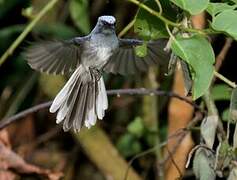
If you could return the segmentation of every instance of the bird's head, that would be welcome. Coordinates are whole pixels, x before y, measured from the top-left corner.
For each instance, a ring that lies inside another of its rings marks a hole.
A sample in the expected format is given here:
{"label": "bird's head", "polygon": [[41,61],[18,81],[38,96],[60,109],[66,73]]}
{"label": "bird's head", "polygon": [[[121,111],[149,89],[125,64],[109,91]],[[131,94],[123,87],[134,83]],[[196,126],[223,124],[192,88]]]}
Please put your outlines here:
{"label": "bird's head", "polygon": [[98,19],[95,29],[96,32],[99,33],[107,34],[111,34],[115,32],[115,25],[116,21],[115,17],[111,16],[100,16]]}

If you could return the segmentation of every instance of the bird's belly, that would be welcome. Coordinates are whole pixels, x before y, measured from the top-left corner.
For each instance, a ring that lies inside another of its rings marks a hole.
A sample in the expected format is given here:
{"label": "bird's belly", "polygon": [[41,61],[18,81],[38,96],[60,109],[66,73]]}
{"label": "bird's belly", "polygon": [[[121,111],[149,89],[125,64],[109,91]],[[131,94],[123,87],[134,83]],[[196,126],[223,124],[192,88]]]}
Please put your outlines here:
{"label": "bird's belly", "polygon": [[89,67],[96,67],[94,68],[100,69],[106,64],[111,55],[112,55],[111,48],[99,47],[101,48],[91,48],[88,52],[84,53],[83,58],[83,65]]}

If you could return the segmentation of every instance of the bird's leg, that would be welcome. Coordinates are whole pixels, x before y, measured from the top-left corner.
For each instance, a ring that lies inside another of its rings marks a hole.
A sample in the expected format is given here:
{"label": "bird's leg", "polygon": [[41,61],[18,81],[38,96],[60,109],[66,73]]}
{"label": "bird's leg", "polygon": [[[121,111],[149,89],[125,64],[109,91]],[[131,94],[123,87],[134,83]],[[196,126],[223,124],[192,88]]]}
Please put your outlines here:
{"label": "bird's leg", "polygon": [[102,75],[102,72],[96,68],[92,67],[89,67],[90,73],[94,75],[95,76],[95,80],[98,81],[99,81]]}

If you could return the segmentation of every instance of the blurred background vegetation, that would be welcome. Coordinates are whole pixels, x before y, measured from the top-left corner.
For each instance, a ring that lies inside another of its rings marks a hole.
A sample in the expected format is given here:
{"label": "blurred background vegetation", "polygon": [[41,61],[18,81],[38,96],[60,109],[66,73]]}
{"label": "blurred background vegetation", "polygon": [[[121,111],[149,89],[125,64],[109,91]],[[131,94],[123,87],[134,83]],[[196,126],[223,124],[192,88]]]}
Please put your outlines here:
{"label": "blurred background vegetation", "polygon": [[[78,134],[63,131],[55,122],[55,115],[49,113],[48,109],[44,109],[12,124],[1,132],[0,139],[8,148],[29,163],[48,170],[48,174],[42,173],[22,171],[18,167],[7,165],[17,171],[0,171],[1,179],[21,179],[58,178],[62,175],[54,172],[63,172],[63,179],[93,179],[97,180],[110,179],[123,179],[131,159],[138,154],[150,149],[152,153],[147,154],[138,158],[132,163],[132,167],[129,172],[128,179],[134,180],[139,179],[159,179],[158,173],[166,172],[164,163],[162,159],[164,155],[163,148],[157,148],[160,142],[166,141],[168,132],[171,127],[168,114],[172,113],[168,106],[169,98],[152,96],[109,96],[109,107],[103,120],[97,122],[96,126],[89,130],[84,129]],[[96,23],[98,16],[103,15],[114,15],[118,21],[116,31],[119,33],[134,17],[137,11],[137,6],[122,0],[59,0],[55,6],[44,16],[15,51],[0,68],[0,118],[8,117],[30,107],[53,99],[68,77],[40,74],[30,69],[26,62],[22,53],[29,43],[41,39],[68,39],[73,37],[86,35]],[[41,9],[47,4],[49,0],[0,0],[0,54],[3,54],[12,43]],[[104,74],[107,89],[134,88],[138,87],[153,88],[168,91],[172,91],[173,76],[164,76],[159,67],[152,67],[147,74],[123,77],[118,75]],[[226,86],[217,81],[212,92],[213,97],[217,102],[217,106],[224,120],[228,119],[226,110],[229,106],[230,92]],[[237,67],[236,56],[237,46],[234,42],[221,69],[224,75],[233,81],[237,81],[236,70],[230,67]],[[215,36],[213,43],[215,51],[219,52],[225,40],[224,36]],[[188,120],[193,114],[192,107],[180,109],[181,105],[175,105],[176,111],[188,111]],[[193,179],[192,171],[186,171],[183,179]],[[126,37],[137,37],[132,28],[126,33]],[[189,141],[186,146],[193,147],[193,142]],[[195,138],[200,133],[194,131],[194,140],[199,138]]]}

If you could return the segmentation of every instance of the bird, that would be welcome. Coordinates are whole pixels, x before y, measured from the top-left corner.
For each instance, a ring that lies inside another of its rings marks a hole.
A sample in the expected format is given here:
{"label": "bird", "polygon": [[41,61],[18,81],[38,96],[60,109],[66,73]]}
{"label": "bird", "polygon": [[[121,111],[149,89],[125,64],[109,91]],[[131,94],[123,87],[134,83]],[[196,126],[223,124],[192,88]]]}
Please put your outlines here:
{"label": "bird", "polygon": [[141,72],[147,71],[149,66],[166,63],[167,54],[161,47],[165,46],[165,41],[147,41],[147,55],[144,57],[136,56],[135,47],[143,45],[143,40],[120,38],[116,35],[115,27],[116,21],[115,17],[110,15],[104,15],[99,17],[95,26],[91,32],[88,35],[80,37],[75,37],[68,40],[44,40],[33,43],[26,49],[25,54],[26,61],[33,69],[44,73],[53,74],[71,74],[70,78],[56,96],[49,110],[52,114],[57,112],[56,119],[56,123],[58,124],[62,123],[63,130],[68,131],[71,129],[78,133],[83,126],[89,128],[96,124],[97,119],[102,120],[108,107],[108,100],[106,92],[105,85],[102,75],[103,72],[124,75],[135,74]]}

